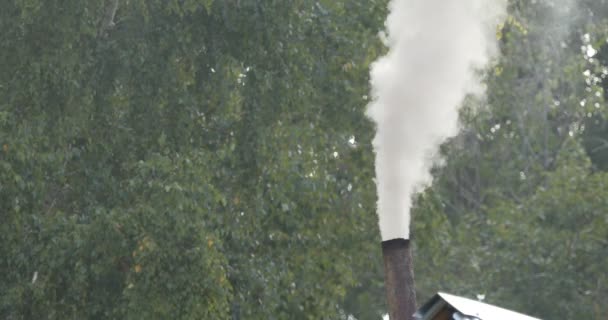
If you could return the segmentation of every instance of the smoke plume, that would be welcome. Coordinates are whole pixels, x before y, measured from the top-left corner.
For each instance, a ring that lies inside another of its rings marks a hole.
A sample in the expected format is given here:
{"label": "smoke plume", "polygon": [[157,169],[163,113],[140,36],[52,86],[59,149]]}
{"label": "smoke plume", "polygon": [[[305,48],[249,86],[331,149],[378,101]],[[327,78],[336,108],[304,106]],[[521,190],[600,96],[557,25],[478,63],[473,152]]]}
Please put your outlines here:
{"label": "smoke plume", "polygon": [[376,154],[376,180],[378,191],[378,210],[382,237],[384,241],[399,238],[409,239],[410,212],[412,195],[431,182],[430,170],[439,146],[445,139],[456,134],[458,130],[458,108],[467,94],[483,92],[479,74],[496,52],[496,27],[506,10],[506,4],[501,0],[391,0],[386,26],[388,53],[373,64],[371,70],[372,101],[368,108],[368,115],[377,123],[377,132],[373,143]]}

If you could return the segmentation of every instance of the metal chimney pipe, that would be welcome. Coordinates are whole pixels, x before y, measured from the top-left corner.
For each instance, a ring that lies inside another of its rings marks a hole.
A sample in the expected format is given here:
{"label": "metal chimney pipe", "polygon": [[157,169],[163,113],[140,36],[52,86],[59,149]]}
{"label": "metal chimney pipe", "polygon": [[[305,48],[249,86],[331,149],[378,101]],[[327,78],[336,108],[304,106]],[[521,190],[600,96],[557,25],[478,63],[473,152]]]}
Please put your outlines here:
{"label": "metal chimney pipe", "polygon": [[382,242],[382,249],[384,261],[385,273],[385,286],[389,310],[389,314],[390,320],[414,320],[413,316],[416,310],[416,297],[414,287],[414,279],[412,259],[409,239],[394,239]]}

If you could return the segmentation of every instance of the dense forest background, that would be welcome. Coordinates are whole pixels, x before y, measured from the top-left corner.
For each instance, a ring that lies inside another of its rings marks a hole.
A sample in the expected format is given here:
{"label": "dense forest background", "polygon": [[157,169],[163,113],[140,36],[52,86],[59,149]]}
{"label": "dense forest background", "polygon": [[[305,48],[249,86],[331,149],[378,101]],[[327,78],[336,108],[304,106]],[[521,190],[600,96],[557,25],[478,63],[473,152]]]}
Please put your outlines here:
{"label": "dense forest background", "polygon": [[[98,0],[8,0],[0,2],[0,319],[347,319],[379,319],[385,310],[371,142],[375,129],[365,114],[369,91],[369,64],[386,51],[378,36],[387,13],[387,0]],[[486,301],[546,319],[605,319],[608,309],[608,106],[608,1],[511,0],[508,20],[497,28],[502,54],[486,77],[487,96],[465,100],[461,115],[462,133],[442,146],[443,165],[434,171],[435,183],[416,199],[413,230],[418,298],[421,302],[438,290],[468,296],[485,295]]]}

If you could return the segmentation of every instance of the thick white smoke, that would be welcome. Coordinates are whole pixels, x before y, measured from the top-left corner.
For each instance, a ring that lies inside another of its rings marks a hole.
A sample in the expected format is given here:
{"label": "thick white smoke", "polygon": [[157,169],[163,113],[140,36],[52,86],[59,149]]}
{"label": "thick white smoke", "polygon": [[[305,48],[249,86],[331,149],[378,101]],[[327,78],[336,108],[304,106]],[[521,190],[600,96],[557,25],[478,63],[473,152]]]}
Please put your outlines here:
{"label": "thick white smoke", "polygon": [[388,54],[373,64],[371,72],[372,100],[367,113],[377,123],[377,133],[373,143],[376,154],[376,174],[378,193],[378,209],[382,239],[387,240],[400,238],[409,239],[410,212],[412,195],[430,182],[430,169],[439,146],[445,139],[456,134],[458,129],[458,109],[467,94],[482,92],[479,74],[496,52],[496,27],[506,11],[506,3],[501,0],[391,0],[390,13],[386,21]]}

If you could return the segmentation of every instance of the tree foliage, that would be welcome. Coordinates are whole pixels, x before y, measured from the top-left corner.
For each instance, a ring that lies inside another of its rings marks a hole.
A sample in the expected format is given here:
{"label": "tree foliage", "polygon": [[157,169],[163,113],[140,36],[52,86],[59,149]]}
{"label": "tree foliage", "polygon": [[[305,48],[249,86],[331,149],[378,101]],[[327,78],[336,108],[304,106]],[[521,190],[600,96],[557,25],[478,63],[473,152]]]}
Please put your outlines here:
{"label": "tree foliage", "polygon": [[417,280],[424,297],[440,289],[474,297],[483,293],[489,301],[546,319],[561,318],[601,319],[607,310],[602,300],[608,292],[605,273],[608,239],[605,185],[607,181],[602,144],[605,137],[607,59],[603,56],[608,49],[606,1],[565,1],[558,5],[550,1],[510,1],[508,18],[499,33],[502,56],[487,77],[487,96],[483,99],[472,99],[466,102],[461,116],[463,133],[442,147],[446,166],[435,171],[435,185],[419,198],[416,214],[419,247]]}
{"label": "tree foliage", "polygon": [[326,1],[33,1],[12,1],[1,4],[0,96],[1,186],[0,309],[1,318],[171,318],[182,319],[263,318],[267,319],[340,317],[348,290],[357,286],[371,260],[361,258],[361,252],[379,262],[375,239],[371,154],[367,145],[373,129],[364,114],[368,64],[382,48],[375,34],[382,24],[386,2]]}
{"label": "tree foliage", "polygon": [[[373,180],[372,125],[366,117],[369,65],[385,50],[376,34],[382,29],[388,1],[306,0],[261,1],[253,0],[107,0],[101,1],[11,0],[0,3],[0,317],[4,319],[327,319],[378,319],[385,309]],[[488,96],[466,101],[461,116],[463,132],[442,147],[445,165],[434,172],[435,184],[416,200],[414,234],[418,295],[423,299],[440,290],[467,295],[485,293],[489,301],[548,319],[561,317],[599,319],[606,313],[608,229],[605,186],[608,182],[606,96],[608,69],[608,16],[606,0],[577,0],[571,12],[548,1],[511,1],[508,21],[498,28],[502,55],[487,76]]]}

